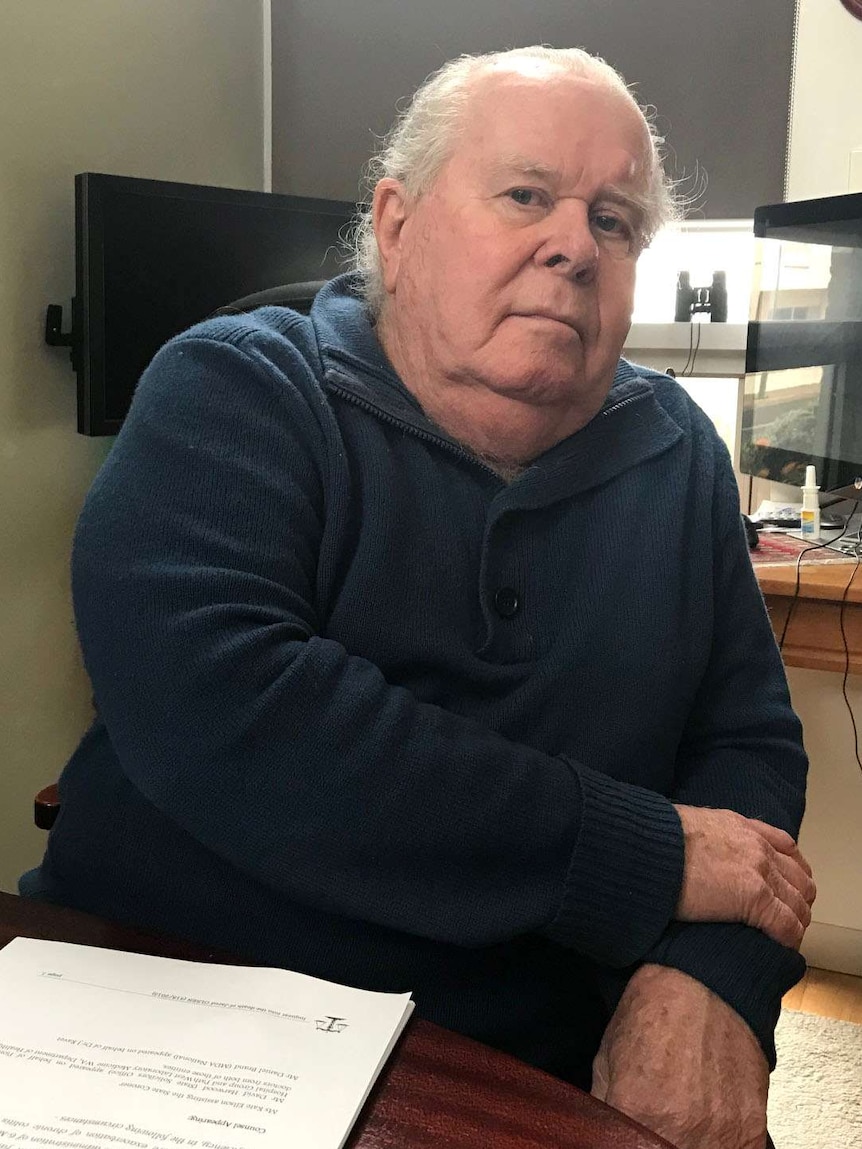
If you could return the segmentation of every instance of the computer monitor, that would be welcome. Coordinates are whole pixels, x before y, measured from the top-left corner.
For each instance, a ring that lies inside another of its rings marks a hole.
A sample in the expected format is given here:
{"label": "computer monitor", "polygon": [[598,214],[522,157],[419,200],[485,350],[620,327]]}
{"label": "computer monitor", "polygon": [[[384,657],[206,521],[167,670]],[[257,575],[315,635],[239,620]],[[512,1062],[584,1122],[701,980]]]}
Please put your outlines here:
{"label": "computer monitor", "polygon": [[170,338],[237,298],[284,284],[330,278],[343,269],[344,235],[357,210],[354,203],[82,172],[75,178],[77,295],[73,304],[72,355],[78,379],[78,430],[85,435],[115,435],[123,422],[139,377],[158,349]]}
{"label": "computer monitor", "polygon": [[854,479],[862,477],[862,192],[759,207],[753,216],[757,250],[747,346],[740,460],[741,470],[754,476],[801,486],[807,464],[815,464],[821,490],[855,489]]}

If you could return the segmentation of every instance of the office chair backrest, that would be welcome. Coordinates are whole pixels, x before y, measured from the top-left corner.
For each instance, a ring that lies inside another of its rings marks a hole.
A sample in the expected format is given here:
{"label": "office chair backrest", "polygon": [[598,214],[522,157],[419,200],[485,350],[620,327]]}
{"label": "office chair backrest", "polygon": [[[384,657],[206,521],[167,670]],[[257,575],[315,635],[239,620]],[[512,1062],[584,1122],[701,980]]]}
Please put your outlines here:
{"label": "office chair backrest", "polygon": [[264,306],[285,306],[304,314],[308,314],[314,299],[321,288],[326,284],[327,280],[301,282],[274,287],[250,294],[225,305],[213,312],[212,316],[241,314]]}
{"label": "office chair backrest", "polygon": [[[284,306],[307,315],[315,297],[328,280],[315,280],[283,285],[267,289],[242,297],[215,310],[210,317],[241,314],[265,306]],[[39,791],[34,800],[34,821],[37,827],[48,830],[53,826],[61,807],[57,784],[52,784]]]}

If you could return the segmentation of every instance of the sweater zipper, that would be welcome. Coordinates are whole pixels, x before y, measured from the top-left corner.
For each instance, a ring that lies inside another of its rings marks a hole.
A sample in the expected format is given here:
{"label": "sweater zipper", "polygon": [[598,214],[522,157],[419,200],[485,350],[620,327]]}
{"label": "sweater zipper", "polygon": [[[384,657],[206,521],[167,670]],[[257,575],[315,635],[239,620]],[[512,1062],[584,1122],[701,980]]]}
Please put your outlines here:
{"label": "sweater zipper", "polygon": [[391,414],[375,404],[356,395],[350,390],[335,382],[331,378],[326,381],[330,388],[343,398],[385,422],[430,443],[437,445],[460,459],[481,469],[502,483],[501,477],[489,466],[476,456],[471,454],[451,441],[416,426]]}
{"label": "sweater zipper", "polygon": [[647,396],[649,391],[642,391],[634,395],[631,395],[614,404],[601,412],[602,417],[606,417],[612,413],[616,412],[629,404],[639,401]]}
{"label": "sweater zipper", "polygon": [[[391,414],[375,404],[356,395],[349,389],[329,378],[327,382],[330,388],[344,399],[391,425],[412,434],[421,439],[441,447],[462,460],[479,468],[501,481],[497,472],[478,458],[452,442],[414,425]],[[641,400],[649,394],[647,389],[619,401],[600,413],[604,418],[633,403]]]}

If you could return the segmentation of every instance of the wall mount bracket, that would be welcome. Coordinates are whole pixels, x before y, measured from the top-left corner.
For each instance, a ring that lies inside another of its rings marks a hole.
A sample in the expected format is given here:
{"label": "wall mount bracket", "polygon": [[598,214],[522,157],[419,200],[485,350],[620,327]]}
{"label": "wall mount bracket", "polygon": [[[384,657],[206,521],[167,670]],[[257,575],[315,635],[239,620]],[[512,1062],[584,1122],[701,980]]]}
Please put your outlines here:
{"label": "wall mount bracket", "polygon": [[79,338],[75,328],[75,316],[76,312],[75,299],[73,299],[71,308],[72,314],[72,328],[67,332],[62,331],[63,311],[62,305],[56,304],[48,305],[45,318],[45,343],[50,346],[61,347],[68,347],[70,351],[70,357],[73,369],[77,371],[79,344]]}

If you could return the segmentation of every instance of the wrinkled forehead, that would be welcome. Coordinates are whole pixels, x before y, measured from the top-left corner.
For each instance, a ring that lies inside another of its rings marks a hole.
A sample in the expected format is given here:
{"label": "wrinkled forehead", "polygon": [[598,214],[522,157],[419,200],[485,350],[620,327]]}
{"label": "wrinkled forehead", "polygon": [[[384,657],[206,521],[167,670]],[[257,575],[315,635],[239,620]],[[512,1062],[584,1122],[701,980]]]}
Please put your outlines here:
{"label": "wrinkled forehead", "polygon": [[568,161],[578,164],[587,151],[600,149],[616,170],[616,179],[638,185],[650,166],[652,146],[649,129],[640,109],[627,92],[602,79],[551,70],[541,61],[524,61],[533,67],[490,72],[474,80],[463,110],[450,159],[495,165],[506,161],[508,156],[532,157],[537,168],[564,169]]}

